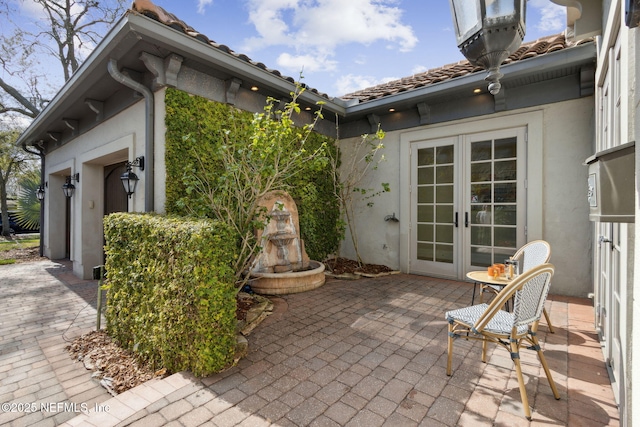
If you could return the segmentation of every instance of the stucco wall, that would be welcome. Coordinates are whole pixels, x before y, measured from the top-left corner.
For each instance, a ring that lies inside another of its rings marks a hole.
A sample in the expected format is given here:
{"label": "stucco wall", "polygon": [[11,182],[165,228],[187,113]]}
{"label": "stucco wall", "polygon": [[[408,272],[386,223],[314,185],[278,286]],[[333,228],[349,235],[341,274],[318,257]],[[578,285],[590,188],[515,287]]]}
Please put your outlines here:
{"label": "stucco wall", "polygon": [[[593,97],[480,117],[473,120],[464,120],[403,131],[388,132],[384,140],[386,161],[382,162],[375,171],[371,171],[361,187],[378,189],[383,181],[390,184],[391,191],[373,199],[373,207],[366,206],[367,199],[360,201],[357,210],[359,217],[356,225],[360,252],[364,262],[382,264],[407,272],[409,220],[408,183],[409,155],[406,146],[407,134],[422,132],[422,138],[430,134],[435,138],[512,127],[517,123],[528,126],[528,173],[527,240],[544,239],[550,242],[552,249],[552,261],[557,267],[551,291],[556,294],[585,297],[593,291],[591,272],[592,255],[590,251],[592,236],[586,200],[586,187],[587,169],[582,163],[592,153],[594,125]],[[351,258],[356,257],[348,232],[339,254]],[[349,148],[355,145],[357,138],[340,141],[346,156],[350,155]],[[401,222],[384,221],[385,216],[395,214]]]}
{"label": "stucco wall", "polygon": [[[46,156],[45,174],[48,185],[45,207],[45,255],[52,259],[64,258],[66,229],[65,220],[65,200],[61,187],[65,176],[80,173],[80,182],[73,182],[76,188],[74,196],[70,199],[71,207],[70,224],[71,230],[70,255],[75,274],[84,278],[90,278],[94,266],[102,264],[103,244],[104,182],[104,166],[133,159],[144,154],[145,146],[145,107],[143,99],[130,108],[108,120],[70,142],[54,150]],[[156,210],[164,211],[164,161],[161,142],[155,156]],[[149,171],[146,167],[144,172],[134,170],[140,179],[136,192],[129,200],[129,211],[144,211],[144,182]],[[161,118],[156,121],[156,141],[164,141],[164,90],[155,95],[156,115]]]}

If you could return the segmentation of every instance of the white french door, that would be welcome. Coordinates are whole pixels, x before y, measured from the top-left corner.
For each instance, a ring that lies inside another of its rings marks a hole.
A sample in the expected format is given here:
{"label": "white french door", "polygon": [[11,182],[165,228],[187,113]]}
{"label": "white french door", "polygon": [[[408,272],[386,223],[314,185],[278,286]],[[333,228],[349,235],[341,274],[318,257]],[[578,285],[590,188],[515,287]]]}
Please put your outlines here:
{"label": "white french door", "polygon": [[525,243],[526,182],[526,152],[525,137],[526,127],[413,142],[411,149],[411,191],[410,272],[459,279],[463,279],[466,272],[485,268],[495,262],[502,262],[516,251],[519,246]]}

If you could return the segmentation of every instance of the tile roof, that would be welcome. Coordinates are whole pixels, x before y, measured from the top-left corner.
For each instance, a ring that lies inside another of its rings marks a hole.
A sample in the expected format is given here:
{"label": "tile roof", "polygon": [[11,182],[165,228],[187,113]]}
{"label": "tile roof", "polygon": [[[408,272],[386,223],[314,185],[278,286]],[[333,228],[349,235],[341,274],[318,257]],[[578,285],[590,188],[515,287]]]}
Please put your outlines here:
{"label": "tile roof", "polygon": [[[381,98],[390,95],[415,89],[484,70],[480,67],[472,65],[467,59],[457,63],[446,65],[407,77],[371,87],[341,96],[344,99],[357,99],[362,102]],[[504,61],[503,65],[539,56],[592,41],[592,39],[587,39],[574,42],[567,41],[564,34],[558,34],[538,39],[534,41],[525,43]]]}
{"label": "tile roof", "polygon": [[[209,39],[206,35],[199,32],[189,25],[161,7],[156,5],[151,0],[134,0],[131,10],[155,20],[211,46],[235,57],[251,64],[256,67],[271,73],[292,83],[296,82],[293,77],[283,75],[277,70],[268,68],[265,64],[251,60],[247,55],[235,52],[227,46]],[[328,99],[328,95],[308,86],[303,83],[302,85],[305,89]]]}
{"label": "tile roof", "polygon": [[[346,100],[356,99],[362,102],[381,98],[390,95],[415,89],[484,70],[480,67],[471,65],[466,59],[457,63],[446,65],[407,77],[382,84],[341,96],[339,97]],[[179,19],[175,15],[156,5],[151,0],[135,0],[132,5],[131,10],[153,19],[235,57],[295,84],[295,79],[291,77],[282,75],[278,70],[268,68],[265,64],[251,60],[247,55],[235,52],[226,45],[217,43]],[[532,42],[525,43],[515,52],[504,61],[502,65],[535,57],[592,41],[592,39],[587,39],[574,42],[567,41],[563,33],[542,38]],[[328,99],[326,94],[304,85],[306,89]]]}

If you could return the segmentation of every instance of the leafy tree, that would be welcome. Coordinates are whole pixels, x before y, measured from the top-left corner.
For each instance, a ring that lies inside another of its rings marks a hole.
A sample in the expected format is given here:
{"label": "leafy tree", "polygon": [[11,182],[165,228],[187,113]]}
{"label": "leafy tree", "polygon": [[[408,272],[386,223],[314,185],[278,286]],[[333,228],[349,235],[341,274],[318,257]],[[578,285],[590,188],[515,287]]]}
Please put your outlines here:
{"label": "leafy tree", "polygon": [[19,185],[16,212],[16,220],[19,225],[25,229],[34,230],[39,228],[40,224],[40,213],[41,203],[37,198],[36,194],[39,187],[41,179],[39,170],[31,168],[23,173],[19,180]]}
{"label": "leafy tree", "polygon": [[14,144],[19,135],[19,131],[15,130],[0,130],[0,209],[2,212],[2,236],[9,236],[8,199],[8,188],[12,179],[21,172],[25,170],[33,159],[33,157]]}
{"label": "leafy tree", "polygon": [[[0,122],[6,128],[14,129],[23,126],[38,115],[65,81],[78,69],[82,62],[126,8],[129,1],[121,0],[17,0],[0,3],[0,87]],[[20,153],[20,149],[8,145],[7,140],[16,140],[13,130],[0,134],[0,207],[3,213],[3,224],[9,224],[6,217],[7,205],[7,186],[13,176],[17,177],[23,167],[23,161],[30,156],[25,153]],[[57,71],[49,65],[53,62],[45,58],[53,58],[60,66]]]}
{"label": "leafy tree", "polygon": [[[25,118],[35,118],[64,81],[68,80],[118,17],[122,15],[128,2],[121,0],[98,1],[94,0],[19,0],[0,3],[0,19],[3,23],[0,29],[0,66],[3,71],[0,75],[0,118],[8,114]],[[60,65],[59,74],[50,68],[46,57],[53,57]],[[38,67],[39,63],[47,63],[45,68]],[[49,78],[57,76],[54,82],[49,82]]]}
{"label": "leafy tree", "polygon": [[364,188],[362,184],[369,170],[375,170],[385,158],[381,151],[385,148],[382,141],[385,137],[385,132],[379,128],[374,135],[365,134],[345,153],[341,148],[339,140],[336,145],[338,149],[335,157],[331,157],[331,164],[335,172],[334,191],[337,198],[351,238],[358,263],[361,267],[364,263],[360,253],[355,218],[356,201],[366,201],[367,206],[373,206],[373,198],[385,192],[390,192],[389,183],[381,183],[381,189]]}

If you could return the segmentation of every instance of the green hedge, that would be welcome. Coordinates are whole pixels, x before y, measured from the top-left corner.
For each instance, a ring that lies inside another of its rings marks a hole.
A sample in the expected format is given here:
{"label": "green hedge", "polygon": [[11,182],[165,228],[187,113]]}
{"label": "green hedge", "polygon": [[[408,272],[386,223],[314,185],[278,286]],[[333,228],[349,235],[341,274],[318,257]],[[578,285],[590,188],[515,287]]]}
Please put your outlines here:
{"label": "green hedge", "polygon": [[223,225],[207,220],[189,220],[146,214],[114,213],[105,218],[107,289],[107,332],[124,347],[158,368],[164,366],[170,373],[187,369],[199,377],[221,370],[232,363],[235,349],[236,303],[231,264],[235,255],[235,246],[231,232]]}
{"label": "green hedge", "polygon": [[[190,95],[177,89],[169,88],[166,92],[165,100],[166,108],[166,148],[165,161],[167,166],[166,209],[169,214],[188,215],[187,207],[199,217],[212,217],[212,213],[202,195],[187,192],[184,183],[184,173],[194,173],[198,176],[213,182],[221,166],[210,156],[222,142],[224,133],[230,131],[235,139],[242,138],[249,138],[249,128],[253,115],[228,105],[208,100],[202,97]],[[322,170],[309,169],[297,175],[291,182],[287,182],[287,190],[295,200],[299,211],[300,231],[308,255],[314,260],[323,260],[330,254],[336,252],[342,235],[338,200],[334,197],[332,169],[328,166]],[[325,136],[315,133],[308,140],[307,150],[311,151],[326,141],[332,156],[336,155],[335,141]]]}

